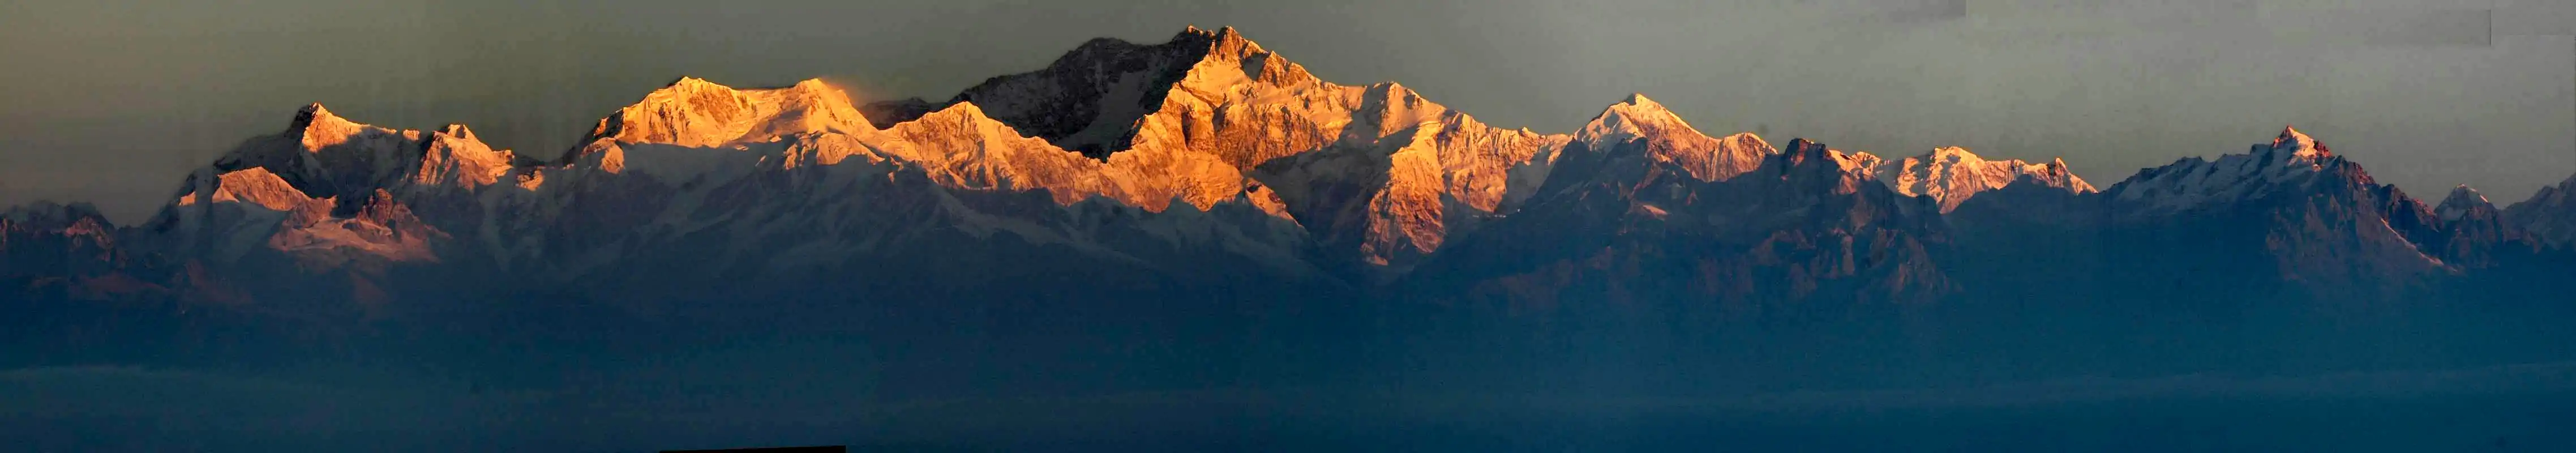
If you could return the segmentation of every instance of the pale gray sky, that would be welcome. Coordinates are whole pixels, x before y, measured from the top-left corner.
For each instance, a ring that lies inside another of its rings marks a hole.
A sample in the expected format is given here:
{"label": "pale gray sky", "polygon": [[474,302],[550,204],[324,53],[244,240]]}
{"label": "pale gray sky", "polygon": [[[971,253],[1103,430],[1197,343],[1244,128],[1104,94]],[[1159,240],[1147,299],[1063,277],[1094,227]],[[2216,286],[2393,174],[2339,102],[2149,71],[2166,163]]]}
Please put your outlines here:
{"label": "pale gray sky", "polygon": [[249,136],[281,130],[301,104],[320,101],[353,120],[408,129],[467,122],[496,146],[550,156],[571,145],[598,117],[683,74],[737,86],[779,85],[821,76],[868,98],[944,98],[989,76],[1035,69],[1092,36],[1158,43],[1188,25],[1233,27],[1330,81],[1353,84],[1395,80],[1495,125],[1566,133],[1629,92],[1645,92],[1711,133],[1763,130],[1774,142],[1803,136],[1841,148],[1901,156],[1955,144],[1991,157],[2063,158],[2099,186],[2178,158],[2240,152],[2292,123],[2411,193],[2436,200],[2454,184],[2468,183],[2504,204],[2576,173],[2576,42],[2567,37],[2576,9],[2546,0],[2193,0],[2174,2],[2051,0],[1168,1],[601,1],[531,2],[484,0],[198,2],[126,0],[34,0],[0,3],[0,158],[0,206],[42,199],[96,202],[120,222],[140,221],[169,197],[183,175]]}

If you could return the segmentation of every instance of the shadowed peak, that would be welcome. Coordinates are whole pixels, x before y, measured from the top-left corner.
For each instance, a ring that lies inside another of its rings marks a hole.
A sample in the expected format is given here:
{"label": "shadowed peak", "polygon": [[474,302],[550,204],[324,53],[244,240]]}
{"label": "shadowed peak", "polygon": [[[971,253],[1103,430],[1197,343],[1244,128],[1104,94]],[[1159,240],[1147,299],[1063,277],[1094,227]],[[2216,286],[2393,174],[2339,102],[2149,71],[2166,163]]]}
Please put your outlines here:
{"label": "shadowed peak", "polygon": [[1794,138],[1780,149],[1785,153],[1793,153],[1811,151],[1819,151],[1825,148],[1823,144],[1801,137]]}
{"label": "shadowed peak", "polygon": [[29,204],[13,206],[0,210],[0,222],[15,223],[42,229],[61,229],[83,219],[104,219],[104,215],[93,205],[87,202],[61,203],[48,200],[40,200]]}
{"label": "shadowed peak", "polygon": [[2488,200],[2477,190],[2465,184],[2455,186],[2442,203],[2444,204],[2465,203],[2488,203]]}
{"label": "shadowed peak", "polygon": [[2454,187],[2450,192],[2435,208],[2436,214],[2439,218],[2445,221],[2457,220],[2473,212],[2493,209],[2492,203],[2476,190],[2467,185],[2463,184]]}
{"label": "shadowed peak", "polygon": [[299,110],[296,122],[299,124],[306,124],[318,118],[329,117],[336,117],[322,104],[317,102],[309,104]]}

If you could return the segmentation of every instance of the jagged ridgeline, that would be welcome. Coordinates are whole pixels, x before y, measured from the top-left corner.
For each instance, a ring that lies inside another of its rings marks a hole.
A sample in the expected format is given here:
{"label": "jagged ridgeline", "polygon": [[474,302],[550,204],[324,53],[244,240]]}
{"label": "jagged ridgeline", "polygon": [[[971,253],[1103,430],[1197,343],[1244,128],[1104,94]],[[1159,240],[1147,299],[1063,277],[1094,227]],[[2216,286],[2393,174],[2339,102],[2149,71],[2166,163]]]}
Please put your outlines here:
{"label": "jagged ridgeline", "polygon": [[[805,331],[864,337],[874,358],[918,368],[922,382],[992,372],[996,364],[1109,362],[1104,379],[1242,379],[1248,367],[1365,369],[1426,356],[1488,366],[1617,350],[1625,357],[1703,357],[1713,370],[1829,351],[1930,364],[2039,338],[2181,338],[2156,351],[2046,350],[2025,357],[2070,366],[2219,366],[2196,353],[2308,334],[2271,328],[2310,319],[2402,319],[2428,336],[2483,313],[2558,313],[2576,267],[2576,179],[2501,210],[2464,186],[2435,206],[2409,196],[2292,128],[2246,152],[2155,167],[2103,188],[2073,174],[2062,160],[1989,159],[1953,146],[1893,159],[1796,138],[1779,147],[1750,133],[1710,137],[1643,94],[1617,101],[1569,136],[1490,126],[1397,83],[1337,85],[1228,30],[1188,29],[1161,45],[1094,39],[1038,71],[995,77],[940,103],[914,99],[863,105],[820,80],[749,90],[686,77],[606,116],[579,147],[550,160],[492,148],[462,124],[424,132],[365,126],[315,104],[296,113],[285,132],[256,137],[186,177],[157,216],[119,227],[84,205],[23,205],[0,217],[0,290],[24,315],[8,326],[28,362],[83,360],[130,341],[142,353],[379,341],[403,347],[443,336],[546,344],[685,342],[694,332]],[[968,350],[989,354],[945,364],[929,359]],[[2470,346],[2439,344],[2416,351],[2432,357]],[[2391,332],[2371,340],[2402,346],[2417,338]],[[1861,343],[1801,343],[1818,338],[1869,338]]]}

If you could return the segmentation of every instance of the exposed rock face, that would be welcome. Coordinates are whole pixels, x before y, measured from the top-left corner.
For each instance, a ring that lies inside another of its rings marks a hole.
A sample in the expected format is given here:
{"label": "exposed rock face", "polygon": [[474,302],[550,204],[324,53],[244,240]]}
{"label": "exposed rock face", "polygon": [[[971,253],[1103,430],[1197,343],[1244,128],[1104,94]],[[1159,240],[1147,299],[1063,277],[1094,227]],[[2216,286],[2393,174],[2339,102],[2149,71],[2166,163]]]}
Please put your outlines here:
{"label": "exposed rock face", "polygon": [[995,119],[1062,147],[1105,160],[1108,173],[1119,175],[1117,199],[1158,212],[1175,199],[1200,209],[1248,194],[1291,215],[1324,243],[1324,253],[1395,273],[1480,217],[1504,212],[1543,178],[1548,162],[1567,137],[1496,128],[1439,105],[1396,83],[1345,86],[1319,80],[1297,65],[1226,28],[1212,31],[1190,28],[1166,43],[1151,46],[1096,39],[1037,72],[999,77],[967,90],[950,103],[976,103]]}
{"label": "exposed rock face", "polygon": [[871,102],[859,107],[860,112],[867,118],[872,126],[881,129],[889,128],[899,123],[910,121],[937,110],[944,105],[932,103],[917,97],[905,99]]}
{"label": "exposed rock face", "polygon": [[1175,85],[1208,60],[1239,59],[1248,45],[1230,30],[1206,31],[1191,27],[1164,44],[1142,45],[1106,38],[1089,41],[1040,71],[996,77],[956,95],[948,104],[967,102],[983,105],[995,117],[1034,136],[1043,137],[1064,148],[1100,158],[1131,145],[1140,120],[1161,108]]}

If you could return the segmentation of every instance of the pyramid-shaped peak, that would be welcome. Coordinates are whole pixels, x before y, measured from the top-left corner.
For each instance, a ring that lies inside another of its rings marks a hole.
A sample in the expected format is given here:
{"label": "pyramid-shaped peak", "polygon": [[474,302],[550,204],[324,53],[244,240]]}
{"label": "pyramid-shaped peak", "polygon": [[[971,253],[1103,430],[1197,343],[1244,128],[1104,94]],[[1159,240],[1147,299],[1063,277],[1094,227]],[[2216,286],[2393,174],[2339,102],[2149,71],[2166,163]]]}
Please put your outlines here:
{"label": "pyramid-shaped peak", "polygon": [[1663,137],[1667,139],[1703,141],[1711,139],[1674,113],[1641,94],[1632,94],[1606,107],[1576,134],[1576,139],[1591,142],[1605,139],[1620,141],[1643,136]]}
{"label": "pyramid-shaped peak", "polygon": [[2455,187],[2437,206],[2435,210],[2437,216],[2445,221],[2457,220],[2473,212],[2485,211],[2492,212],[2493,206],[2491,202],[2473,188],[2463,184]]}
{"label": "pyramid-shaped peak", "polygon": [[2312,137],[2299,131],[2294,127],[2286,126],[2276,137],[2271,144],[2272,149],[2294,151],[2293,155],[2298,157],[2313,158],[2330,155],[2324,146]]}
{"label": "pyramid-shaped peak", "polygon": [[1654,108],[1663,108],[1661,104],[1649,98],[1640,92],[1633,92],[1617,104],[1619,105]]}
{"label": "pyramid-shaped peak", "polygon": [[1594,119],[1594,123],[1600,123],[1606,120],[1621,119],[1632,122],[1661,123],[1680,123],[1684,121],[1664,106],[1640,93],[1633,93],[1608,106]]}
{"label": "pyramid-shaped peak", "polygon": [[378,128],[346,119],[335,114],[319,103],[311,103],[299,110],[286,133],[290,138],[298,138],[306,150],[314,150],[343,142],[353,135]]}
{"label": "pyramid-shaped peak", "polygon": [[333,113],[322,104],[317,102],[309,104],[299,109],[290,126],[290,131],[302,131],[310,129],[315,123],[329,125],[349,122]]}
{"label": "pyramid-shaped peak", "polygon": [[2294,125],[2286,125],[2278,137],[2284,140],[2313,140],[2309,136],[2297,130]]}
{"label": "pyramid-shaped peak", "polygon": [[2489,201],[2477,190],[2465,184],[2461,184],[2454,187],[2442,204],[2465,203],[2475,203],[2484,204]]}
{"label": "pyramid-shaped peak", "polygon": [[1172,39],[1172,43],[1191,43],[1192,47],[1204,42],[1207,47],[1206,57],[1237,60],[1257,55],[1269,53],[1258,44],[1243,37],[1240,32],[1229,26],[1212,31],[1190,26]]}
{"label": "pyramid-shaped peak", "polygon": [[437,132],[437,134],[464,139],[472,139],[474,134],[467,125],[459,123],[451,123],[440,128]]}

